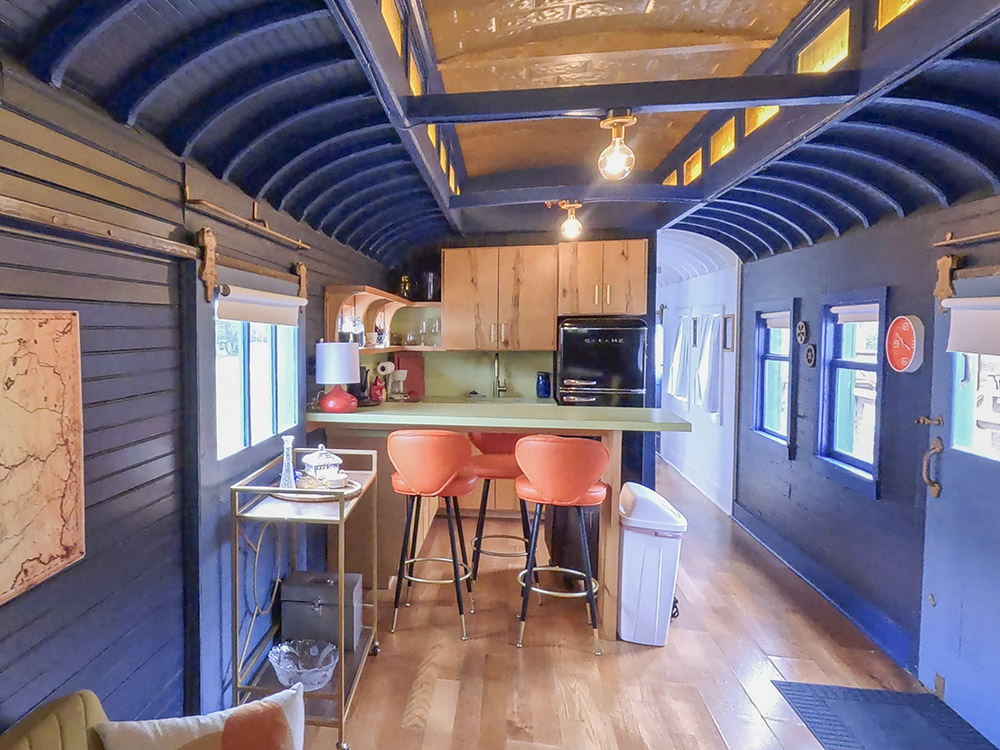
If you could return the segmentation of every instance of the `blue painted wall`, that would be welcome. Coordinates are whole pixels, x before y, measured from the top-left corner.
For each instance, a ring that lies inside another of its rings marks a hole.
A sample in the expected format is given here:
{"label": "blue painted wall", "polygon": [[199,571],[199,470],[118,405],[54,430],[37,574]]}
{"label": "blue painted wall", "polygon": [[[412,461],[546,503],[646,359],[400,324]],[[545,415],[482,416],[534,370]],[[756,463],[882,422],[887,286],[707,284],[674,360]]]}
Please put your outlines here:
{"label": "blue painted wall", "polygon": [[[742,298],[740,414],[735,518],[842,609],[899,663],[913,670],[917,658],[923,553],[925,491],[919,475],[919,461],[929,441],[927,428],[913,422],[930,411],[931,369],[928,363],[914,374],[885,373],[882,389],[881,440],[881,492],[877,500],[855,491],[818,470],[817,446],[820,368],[808,368],[799,349],[798,394],[793,409],[797,438],[795,458],[790,460],[784,448],[752,431],[754,384],[754,316],[767,300],[800,298],[800,317],[811,325],[811,341],[818,343],[823,297],[881,286],[888,287],[888,315],[918,314],[928,327],[926,358],[930,361],[934,304],[935,260],[945,252],[930,245],[950,230],[960,236],[1000,227],[1000,200],[994,198],[859,230],[815,246],[744,265]],[[973,263],[1000,263],[1000,246],[985,245],[962,250]]]}

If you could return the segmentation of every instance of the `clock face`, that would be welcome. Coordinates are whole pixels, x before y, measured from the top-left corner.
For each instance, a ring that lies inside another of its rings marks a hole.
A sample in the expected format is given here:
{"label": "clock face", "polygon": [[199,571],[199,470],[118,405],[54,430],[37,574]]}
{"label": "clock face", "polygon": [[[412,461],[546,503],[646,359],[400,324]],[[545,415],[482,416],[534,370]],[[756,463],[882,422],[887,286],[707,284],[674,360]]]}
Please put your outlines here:
{"label": "clock face", "polygon": [[915,372],[922,365],[924,346],[924,327],[922,321],[916,316],[898,316],[893,320],[888,329],[886,337],[886,354],[889,365],[897,372],[906,373]]}

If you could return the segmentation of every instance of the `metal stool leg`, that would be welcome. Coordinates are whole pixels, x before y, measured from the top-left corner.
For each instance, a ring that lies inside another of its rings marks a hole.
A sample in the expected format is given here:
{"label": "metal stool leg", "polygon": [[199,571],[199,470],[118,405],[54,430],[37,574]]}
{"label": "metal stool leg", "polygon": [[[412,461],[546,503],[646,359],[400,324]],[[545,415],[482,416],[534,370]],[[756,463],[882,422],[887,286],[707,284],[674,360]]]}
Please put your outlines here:
{"label": "metal stool leg", "polygon": [[[529,521],[527,506],[526,501],[519,499],[520,512],[522,524],[522,531],[524,539],[526,557],[529,552],[530,539],[531,533],[531,525]],[[536,584],[539,583],[538,573],[534,572],[534,580]],[[539,603],[543,602],[539,593]]]}
{"label": "metal stool leg", "polygon": [[476,535],[473,541],[473,556],[472,575],[471,580],[475,581],[478,576],[479,565],[481,556],[482,538],[484,532],[485,520],[491,479],[484,479],[481,501],[478,514],[476,530]]}
{"label": "metal stool leg", "polygon": [[586,530],[584,507],[577,507],[578,513],[582,553],[584,561],[584,570],[586,575],[585,586],[593,630],[596,656],[601,654],[598,629],[597,606],[593,583],[592,569]]}
{"label": "metal stool leg", "polygon": [[528,548],[524,580],[522,591],[522,607],[520,617],[521,623],[517,647],[523,648],[523,638],[531,589],[531,582],[533,578],[535,563],[535,556],[542,512],[541,504],[536,504],[535,515]]}
{"label": "metal stool leg", "polygon": [[451,498],[445,498],[448,522],[451,551],[451,558],[453,570],[458,609],[462,625],[462,641],[468,640],[464,611],[461,580],[459,569],[458,554],[454,516]]}
{"label": "metal stool leg", "polygon": [[[466,545],[464,535],[464,527],[461,515],[458,497],[453,497],[454,508],[456,519],[458,538],[462,561],[468,567],[468,561]],[[473,589],[473,580],[471,576],[466,580],[467,587],[470,594],[470,612],[474,613],[474,605],[471,604],[471,596]]]}
{"label": "metal stool leg", "polygon": [[[416,495],[411,534],[409,557],[410,561],[416,557],[417,545],[417,541],[419,530],[420,514],[423,498]],[[410,594],[413,582],[408,579],[406,583],[406,596],[404,606],[410,607]],[[408,566],[407,575],[411,577],[414,575],[414,567],[415,563],[411,562]]]}
{"label": "metal stool leg", "polygon": [[413,515],[414,496],[408,496],[405,526],[403,541],[401,547],[400,562],[398,567],[394,601],[394,611],[392,627],[390,632],[395,633],[401,594],[403,578],[406,569],[407,549]]}

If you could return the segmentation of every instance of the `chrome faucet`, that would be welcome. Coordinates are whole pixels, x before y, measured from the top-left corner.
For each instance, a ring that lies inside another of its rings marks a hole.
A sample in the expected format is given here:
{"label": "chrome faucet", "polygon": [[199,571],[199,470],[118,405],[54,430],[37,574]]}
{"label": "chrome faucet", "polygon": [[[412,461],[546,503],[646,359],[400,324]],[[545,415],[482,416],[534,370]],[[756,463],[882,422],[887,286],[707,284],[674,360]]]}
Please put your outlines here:
{"label": "chrome faucet", "polygon": [[500,398],[507,390],[507,386],[505,381],[501,380],[500,369],[500,357],[499,352],[496,352],[494,358],[493,398]]}

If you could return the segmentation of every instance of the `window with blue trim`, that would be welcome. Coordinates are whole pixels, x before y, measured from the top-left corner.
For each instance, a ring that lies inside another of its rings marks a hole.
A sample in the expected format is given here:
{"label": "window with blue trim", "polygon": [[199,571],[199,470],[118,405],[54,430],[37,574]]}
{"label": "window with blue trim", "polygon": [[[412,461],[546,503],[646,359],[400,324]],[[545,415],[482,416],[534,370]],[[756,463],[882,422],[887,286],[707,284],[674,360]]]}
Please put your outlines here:
{"label": "window with blue trim", "polygon": [[839,462],[873,478],[875,473],[878,419],[880,352],[880,305],[876,301],[857,304],[831,306],[827,308],[824,329],[824,367],[822,397],[825,416],[821,438],[821,455]]}
{"label": "window with blue trim", "polygon": [[759,313],[757,320],[756,355],[757,360],[756,385],[756,410],[755,429],[787,443],[789,436],[791,365],[791,312],[786,310]]}

